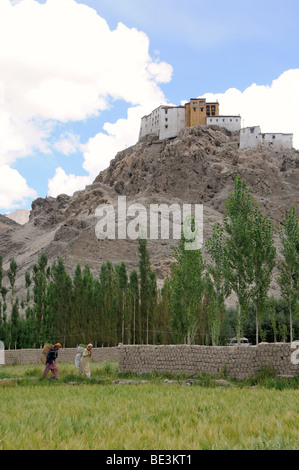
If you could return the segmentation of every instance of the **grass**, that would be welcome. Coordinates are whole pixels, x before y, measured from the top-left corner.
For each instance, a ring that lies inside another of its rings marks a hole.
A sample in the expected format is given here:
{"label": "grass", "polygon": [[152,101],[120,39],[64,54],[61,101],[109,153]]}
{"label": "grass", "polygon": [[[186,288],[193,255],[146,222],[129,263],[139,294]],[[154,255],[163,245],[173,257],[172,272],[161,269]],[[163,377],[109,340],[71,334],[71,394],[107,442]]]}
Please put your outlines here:
{"label": "grass", "polygon": [[201,375],[194,377],[192,386],[186,386],[186,376],[174,377],[156,374],[140,376],[129,374],[119,376],[116,363],[91,363],[92,379],[77,376],[74,364],[59,364],[60,382],[41,379],[43,366],[7,366],[0,368],[0,377],[10,379],[0,382],[0,449],[67,449],[146,450],[239,449],[298,449],[298,432],[299,404],[298,379],[280,380],[267,370],[248,381],[238,382],[227,379],[230,386],[220,386],[212,377]]}

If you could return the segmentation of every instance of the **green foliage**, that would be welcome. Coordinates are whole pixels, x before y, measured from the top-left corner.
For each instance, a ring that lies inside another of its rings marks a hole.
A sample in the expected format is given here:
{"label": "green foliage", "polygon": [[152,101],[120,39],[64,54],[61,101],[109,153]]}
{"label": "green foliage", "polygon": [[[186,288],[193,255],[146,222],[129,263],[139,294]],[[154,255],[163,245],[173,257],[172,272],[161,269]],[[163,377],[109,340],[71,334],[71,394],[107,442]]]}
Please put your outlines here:
{"label": "green foliage", "polygon": [[196,250],[188,249],[188,242],[184,236],[184,232],[182,229],[181,239],[178,248],[174,249],[173,254],[175,261],[172,267],[170,303],[171,307],[170,328],[174,342],[181,343],[194,344],[200,321],[201,305],[204,287],[203,275],[204,265],[200,248]]}
{"label": "green foliage", "polygon": [[213,233],[211,238],[206,243],[206,247],[211,259],[209,263],[207,263],[206,286],[206,294],[208,301],[207,309],[208,327],[212,345],[216,345],[219,344],[220,334],[225,315],[225,299],[229,296],[231,289],[229,278],[229,266],[228,259],[226,255],[226,248],[224,232],[220,225],[216,223],[213,228]]}
{"label": "green foliage", "polygon": [[278,264],[279,273],[278,280],[282,296],[287,306],[289,313],[290,335],[290,342],[293,338],[293,315],[299,311],[299,307],[298,303],[299,299],[299,217],[296,217],[295,212],[295,206],[292,206],[287,212],[283,227],[279,231],[281,246],[281,253],[283,257]]}
{"label": "green foliage", "polygon": [[153,330],[155,322],[156,308],[155,304],[156,302],[156,277],[151,269],[150,262],[150,256],[147,247],[147,239],[138,238],[139,248],[139,261],[140,283],[140,310],[141,330],[142,334],[141,339],[141,343],[149,344],[149,342],[153,342]]}
{"label": "green foliage", "polygon": [[[299,336],[299,224],[294,205],[287,212],[283,225],[279,230],[281,260],[277,262],[274,241],[274,229],[268,217],[262,214],[244,180],[238,175],[235,180],[234,192],[228,198],[222,226],[215,223],[211,237],[205,244],[207,254],[205,259],[200,249],[189,249],[192,243],[182,232],[181,240],[173,252],[172,274],[165,280],[162,288],[158,289],[156,275],[151,268],[150,256],[146,239],[138,239],[139,271],[133,270],[129,273],[124,262],[114,265],[109,261],[101,265],[98,275],[93,274],[88,265],[82,267],[78,264],[72,277],[67,271],[62,257],[49,265],[47,255],[43,252],[31,270],[25,273],[26,298],[17,299],[14,292],[18,269],[16,261],[12,258],[6,274],[3,269],[3,260],[0,253],[0,339],[9,347],[38,347],[46,342],[59,342],[68,348],[82,342],[102,346],[116,346],[120,342],[132,344],[165,344],[169,343],[226,344],[231,337],[245,335],[253,344],[259,341],[287,341]],[[274,265],[277,264],[281,299],[269,298],[269,286],[274,277]],[[236,310],[227,310],[224,305],[231,292],[235,294],[238,301]],[[196,237],[194,220],[189,219],[189,235]]]}
{"label": "green foliage", "polygon": [[250,188],[246,187],[245,180],[238,175],[235,180],[234,193],[230,194],[226,206],[226,213],[223,218],[226,237],[225,255],[229,266],[229,282],[238,299],[238,315],[237,336],[239,339],[242,335],[243,324],[250,300],[250,288],[253,281],[254,272],[253,259],[252,226],[253,216],[255,205],[251,195]]}
{"label": "green foliage", "polygon": [[262,215],[258,207],[256,206],[254,211],[251,230],[252,236],[253,278],[253,285],[251,289],[251,299],[256,311],[256,345],[259,341],[259,325],[262,321],[266,311],[268,299],[268,293],[276,260],[276,249],[274,245],[274,240],[273,236],[274,232],[274,228],[270,221],[267,217]]}

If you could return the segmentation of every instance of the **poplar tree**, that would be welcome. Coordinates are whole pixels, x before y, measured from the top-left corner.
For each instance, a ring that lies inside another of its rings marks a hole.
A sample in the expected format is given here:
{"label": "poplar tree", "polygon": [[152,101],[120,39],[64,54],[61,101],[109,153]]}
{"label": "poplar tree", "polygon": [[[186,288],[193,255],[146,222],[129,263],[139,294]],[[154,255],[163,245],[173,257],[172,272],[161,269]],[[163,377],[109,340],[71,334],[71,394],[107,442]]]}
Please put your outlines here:
{"label": "poplar tree", "polygon": [[13,302],[10,321],[10,337],[11,345],[17,348],[19,344],[20,336],[20,328],[19,307],[19,301],[17,297],[14,302]]}
{"label": "poplar tree", "polygon": [[65,343],[65,338],[71,330],[72,325],[71,324],[72,318],[71,314],[72,302],[72,281],[68,273],[66,272],[63,259],[59,258],[57,262],[56,261],[52,264],[50,272],[50,281],[46,293],[46,305],[43,322],[43,340],[47,341],[59,338]]}
{"label": "poplar tree", "polygon": [[201,250],[199,249],[193,250],[189,250],[187,244],[190,242],[185,239],[183,229],[178,247],[173,250],[173,254],[175,261],[172,266],[170,303],[171,307],[170,326],[172,337],[176,343],[182,343],[193,344],[198,324],[204,287],[203,275],[204,267]]}
{"label": "poplar tree", "polygon": [[278,280],[282,296],[287,306],[289,314],[290,342],[293,342],[293,315],[298,312],[299,308],[298,301],[299,303],[299,221],[299,217],[295,215],[295,206],[293,205],[287,212],[284,221],[283,228],[280,228],[279,233],[281,246],[280,251],[283,257],[283,258],[278,264],[279,273]]}
{"label": "poplar tree", "polygon": [[30,272],[28,271],[26,271],[25,276],[25,286],[27,290],[26,296],[26,300],[28,304],[30,301],[30,287],[32,282],[30,276]]}
{"label": "poplar tree", "polygon": [[7,272],[7,275],[9,279],[12,291],[12,303],[13,305],[14,289],[16,278],[17,268],[17,264],[14,258],[13,257],[10,261],[10,266]]}
{"label": "poplar tree", "polygon": [[254,209],[251,231],[252,251],[253,273],[253,284],[251,292],[251,299],[255,309],[256,323],[256,345],[259,341],[259,326],[266,312],[268,303],[268,293],[276,260],[276,249],[274,245],[274,240],[273,236],[274,232],[274,228],[269,218],[262,215],[257,205]]}
{"label": "poplar tree", "polygon": [[234,193],[231,193],[226,203],[226,213],[223,218],[224,222],[224,228],[226,232],[225,249],[225,254],[228,264],[228,277],[231,288],[235,293],[237,297],[237,308],[238,312],[237,323],[237,337],[239,343],[243,327],[243,323],[248,307],[250,300],[251,288],[254,276],[253,267],[253,251],[252,234],[253,212],[255,205],[250,192],[250,188],[246,187],[245,180],[238,175],[235,180]]}
{"label": "poplar tree", "polygon": [[117,333],[117,328],[116,307],[114,298],[115,286],[115,279],[113,266],[111,262],[107,261],[101,265],[100,276],[100,282],[102,295],[103,315],[103,324],[102,328],[103,336],[105,339],[105,344],[109,346],[112,345],[116,345],[118,340]]}
{"label": "poplar tree", "polygon": [[150,257],[149,253],[147,249],[147,240],[139,238],[139,261],[140,283],[140,308],[141,320],[142,338],[142,342],[148,344],[149,334],[149,325],[151,322],[150,314],[151,315],[155,314],[151,310],[153,303],[151,297],[155,295],[153,287],[153,283],[154,281],[150,264]]}
{"label": "poplar tree", "polygon": [[171,279],[167,276],[160,291],[158,292],[159,298],[157,308],[157,323],[156,340],[158,344],[169,344],[170,340],[169,324],[171,311],[170,310],[171,286]]}
{"label": "poplar tree", "polygon": [[[128,278],[127,273],[126,266],[124,262],[119,263],[121,264],[115,266],[116,280],[116,286],[117,290],[116,294],[118,299],[118,319],[121,324],[121,342],[125,344],[125,331],[128,330],[129,322],[129,318],[127,318],[127,310],[126,306],[127,300]],[[128,337],[128,333],[126,336]]]}
{"label": "poplar tree", "polygon": [[147,325],[146,329],[147,333],[147,345],[150,341],[153,345],[156,341],[157,319],[157,281],[156,274],[151,270],[148,277],[147,281],[149,296],[148,312],[147,319]]}
{"label": "poplar tree", "polygon": [[219,341],[220,330],[224,320],[225,314],[225,300],[229,295],[231,290],[229,280],[229,265],[226,253],[225,237],[223,229],[217,222],[213,227],[212,237],[206,242],[206,247],[211,259],[207,264],[206,286],[208,302],[208,326],[211,337],[212,345],[217,345]]}
{"label": "poplar tree", "polygon": [[[33,287],[34,304],[33,308],[35,317],[36,315],[38,338],[42,334],[43,328],[43,324],[45,319],[47,303],[47,290],[48,274],[46,271],[48,260],[47,255],[43,253],[38,259],[38,263],[33,266],[33,275],[32,273]],[[44,338],[39,338],[42,340]]]}
{"label": "poplar tree", "polygon": [[92,274],[88,265],[85,265],[83,273],[83,295],[82,299],[83,307],[83,315],[82,315],[84,338],[85,343],[92,342],[94,330],[93,325],[93,314],[94,284],[94,280]]}
{"label": "poplar tree", "polygon": [[129,278],[128,296],[129,308],[131,312],[131,340],[134,345],[139,341],[140,343],[140,327],[141,329],[140,320],[139,297],[139,289],[138,274],[135,269],[131,271]]}
{"label": "poplar tree", "polygon": [[72,300],[73,310],[73,327],[72,331],[76,336],[78,333],[78,343],[82,342],[79,337],[83,329],[83,283],[82,272],[80,264],[77,264],[74,275],[73,280]]}

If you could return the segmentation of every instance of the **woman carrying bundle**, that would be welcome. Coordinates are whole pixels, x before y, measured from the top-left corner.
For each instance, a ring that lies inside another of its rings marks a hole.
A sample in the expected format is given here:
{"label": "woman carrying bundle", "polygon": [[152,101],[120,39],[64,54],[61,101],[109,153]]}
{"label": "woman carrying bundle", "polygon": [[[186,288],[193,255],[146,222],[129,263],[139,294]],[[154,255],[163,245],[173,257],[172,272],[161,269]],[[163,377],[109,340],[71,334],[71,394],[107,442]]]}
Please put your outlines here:
{"label": "woman carrying bundle", "polygon": [[81,358],[79,364],[79,375],[85,373],[85,375],[89,378],[91,378],[90,368],[89,363],[90,362],[93,345],[90,342],[84,350]]}

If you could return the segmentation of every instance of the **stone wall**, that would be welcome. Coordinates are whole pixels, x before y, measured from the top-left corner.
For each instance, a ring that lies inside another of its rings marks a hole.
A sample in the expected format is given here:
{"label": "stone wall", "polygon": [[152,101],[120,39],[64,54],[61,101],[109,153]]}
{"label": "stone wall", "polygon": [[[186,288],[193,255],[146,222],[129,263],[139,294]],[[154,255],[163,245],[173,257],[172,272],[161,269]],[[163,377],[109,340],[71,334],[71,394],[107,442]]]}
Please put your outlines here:
{"label": "stone wall", "polygon": [[[299,343],[294,344],[292,349],[290,343],[262,343],[257,346],[243,347],[229,346],[167,345],[163,346],[145,345],[120,345],[119,347],[93,348],[92,359],[97,362],[119,362],[119,372],[131,372],[138,373],[167,372],[175,374],[184,373],[188,375],[192,375],[200,372],[216,376],[224,373],[229,377],[240,380],[253,375],[263,368],[271,366],[278,375],[287,376],[294,376],[299,375]],[[41,364],[41,349],[26,349],[22,350],[5,350],[5,365],[22,364]],[[60,348],[57,362],[74,362],[77,348]]]}
{"label": "stone wall", "polygon": [[263,368],[271,366],[278,375],[291,376],[295,376],[299,374],[299,360],[299,349],[291,348],[289,343],[262,343],[257,346],[244,347],[232,346],[203,346],[193,345],[143,346],[123,345],[119,346],[119,372],[151,373],[155,371],[160,372],[169,372],[175,374],[184,373],[191,375],[202,372],[216,376],[224,372],[229,377],[241,380],[254,374]]}
{"label": "stone wall", "polygon": [[[5,357],[4,357],[6,365],[21,364],[41,364],[41,349],[22,349],[18,350],[4,350]],[[101,362],[107,361],[108,362],[118,362],[118,347],[107,347],[105,348],[93,348],[92,353],[92,358],[94,361]],[[77,350],[77,348],[62,348],[59,350],[57,362],[74,362]]]}

